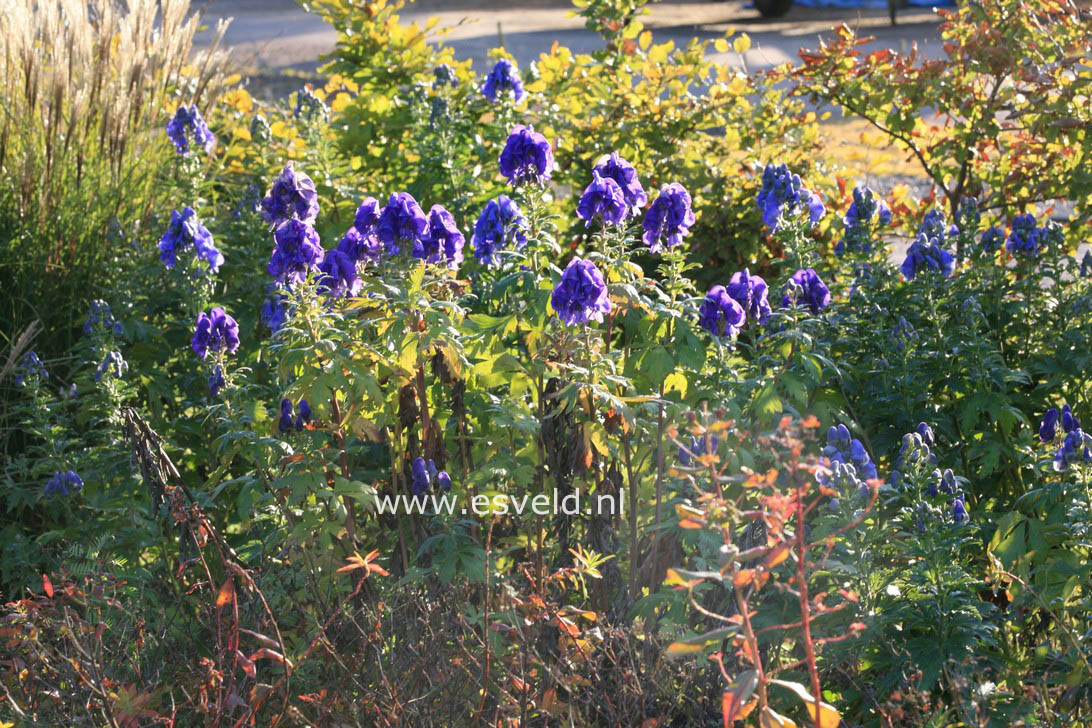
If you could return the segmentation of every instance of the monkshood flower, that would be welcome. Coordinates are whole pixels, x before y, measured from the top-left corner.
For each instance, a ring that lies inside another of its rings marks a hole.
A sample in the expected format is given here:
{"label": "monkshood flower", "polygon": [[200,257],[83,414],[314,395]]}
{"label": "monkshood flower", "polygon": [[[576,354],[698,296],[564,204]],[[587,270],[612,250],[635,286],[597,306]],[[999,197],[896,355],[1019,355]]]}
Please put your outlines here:
{"label": "monkshood flower", "polygon": [[210,273],[215,275],[225,258],[214,245],[212,236],[208,229],[200,223],[193,208],[187,205],[181,213],[172,210],[170,225],[158,244],[161,259],[169,270],[176,266],[178,252],[189,247],[193,248],[199,258],[208,264]]}
{"label": "monkshood flower", "polygon": [[995,226],[986,230],[981,236],[980,244],[984,252],[992,254],[998,250],[1005,239],[1005,235],[1004,230]]}
{"label": "monkshood flower", "polygon": [[680,183],[671,183],[661,187],[658,196],[652,203],[646,212],[643,222],[643,240],[653,253],[660,252],[664,246],[671,248],[680,244],[696,221],[692,208],[691,196]]}
{"label": "monkshood flower", "polygon": [[447,64],[439,64],[433,70],[435,79],[433,84],[434,88],[446,86],[457,87],[458,81],[454,68]]}
{"label": "monkshood flower", "polygon": [[524,97],[525,93],[522,80],[515,66],[508,59],[499,59],[487,77],[482,89],[483,95],[491,102],[496,103],[499,92],[511,92],[515,101],[518,102]]}
{"label": "monkshood flower", "polygon": [[175,145],[180,155],[187,158],[190,154],[190,142],[191,138],[196,146],[204,148],[207,154],[211,154],[215,147],[216,139],[203,119],[196,105],[179,107],[167,126],[167,134],[169,138]]}
{"label": "monkshood flower", "polygon": [[333,298],[339,298],[347,296],[354,297],[358,294],[362,286],[362,281],[358,274],[356,261],[339,249],[326,252],[322,261],[319,266],[320,275],[319,280],[320,288]]}
{"label": "monkshood flower", "polygon": [[629,210],[621,187],[611,177],[601,177],[598,171],[593,171],[593,181],[586,187],[578,204],[577,212],[579,217],[586,221],[586,227],[590,227],[596,216],[600,217],[605,225],[616,225],[621,223],[626,219]]}
{"label": "monkshood flower", "polygon": [[884,199],[878,196],[868,187],[858,186],[853,191],[853,201],[843,218],[844,238],[836,245],[834,253],[841,258],[848,250],[860,250],[866,253],[871,251],[870,233],[874,217],[881,226],[891,223],[891,212]]}
{"label": "monkshood flower", "polygon": [[437,204],[430,208],[428,234],[414,249],[413,256],[434,264],[443,264],[452,269],[456,269],[463,261],[462,251],[466,239],[456,226],[454,218],[445,208]]}
{"label": "monkshood flower", "polygon": [[900,351],[904,350],[909,343],[919,338],[919,336],[913,326],[901,315],[898,321],[892,330],[889,339],[894,345],[896,349]]}
{"label": "monkshood flower", "polygon": [[553,154],[550,144],[543,135],[524,125],[517,125],[513,129],[508,138],[500,157],[499,165],[501,173],[514,185],[526,183],[542,184],[550,179],[554,164]]}
{"label": "monkshood flower", "polygon": [[870,497],[872,492],[871,488],[864,480],[856,467],[851,463],[831,459],[824,467],[816,470],[816,479],[819,484],[827,488],[834,489],[843,493],[849,493],[860,499],[866,499]]}
{"label": "monkshood flower", "polygon": [[83,334],[88,335],[100,328],[120,336],[123,332],[122,325],[114,317],[108,303],[102,300],[97,299],[90,302],[88,317],[83,326]]}
{"label": "monkshood flower", "polygon": [[940,247],[940,237],[926,238],[924,233],[920,233],[909,249],[900,269],[903,274],[908,281],[912,280],[920,273],[931,270],[938,271],[945,277],[950,277],[954,270],[954,259],[947,251]]}
{"label": "monkshood flower", "polygon": [[301,399],[298,406],[298,413],[295,424],[295,430],[300,431],[304,430],[305,425],[310,423],[312,418],[312,411],[308,401],[305,399]]}
{"label": "monkshood flower", "polygon": [[294,218],[282,222],[274,232],[275,247],[268,266],[268,272],[279,282],[289,285],[303,282],[311,271],[316,269],[323,260],[324,252],[317,232],[306,222]]}
{"label": "monkshood flower", "polygon": [[79,475],[71,470],[61,472],[55,472],[46,485],[44,491],[45,496],[50,497],[57,496],[62,497],[66,497],[73,493],[81,491],[84,484]]}
{"label": "monkshood flower", "polygon": [[377,198],[370,197],[365,197],[355,214],[353,227],[363,236],[374,236],[379,222],[381,210]]}
{"label": "monkshood flower", "polygon": [[813,315],[817,314],[831,302],[831,292],[812,268],[797,270],[783,288],[782,308],[797,305],[806,305]]}
{"label": "monkshood flower", "polygon": [[746,315],[743,308],[735,299],[730,296],[724,286],[716,285],[710,289],[699,309],[699,324],[713,335],[717,337],[722,337],[734,338],[745,323]]}
{"label": "monkshood flower", "polygon": [[282,327],[287,320],[287,312],[285,304],[288,298],[282,294],[276,292],[272,284],[269,289],[269,294],[263,303],[260,312],[260,319],[263,324],[272,331],[276,332]]}
{"label": "monkshood flower", "polygon": [[622,191],[626,204],[635,212],[647,204],[648,198],[639,180],[636,169],[616,152],[600,157],[593,170],[604,178],[609,178],[615,181]]}
{"label": "monkshood flower", "polygon": [[939,243],[943,243],[949,237],[953,237],[959,234],[959,228],[954,225],[948,226],[944,212],[938,208],[933,208],[926,213],[918,230],[918,237],[924,236],[927,241],[933,241],[934,239]]}
{"label": "monkshood flower", "polygon": [[16,386],[20,385],[31,380],[47,379],[50,375],[42,362],[34,351],[28,351],[21,359],[17,369],[16,378]]}
{"label": "monkshood flower", "polygon": [[210,376],[208,382],[210,397],[215,398],[224,386],[226,382],[223,373],[222,367],[218,364],[214,371]]}
{"label": "monkshood flower", "polygon": [[747,268],[741,272],[737,272],[733,274],[727,287],[727,292],[743,309],[748,318],[764,324],[772,312],[768,299],[768,286],[762,277],[750,274]]}
{"label": "monkshood flower", "polygon": [[565,324],[570,326],[591,321],[602,322],[604,314],[609,313],[611,309],[606,283],[597,267],[590,261],[574,258],[567,266],[558,284],[552,293],[551,302],[555,311]]}
{"label": "monkshood flower", "polygon": [[425,495],[431,486],[431,480],[427,464],[424,458],[418,457],[413,460],[411,465],[412,481],[412,492],[414,497],[419,497]]}
{"label": "monkshood flower", "polygon": [[1006,248],[1011,254],[1032,257],[1036,256],[1045,245],[1044,235],[1045,229],[1037,227],[1037,220],[1033,214],[1022,214],[1015,217],[1012,223],[1012,228],[1006,242]]}
{"label": "monkshood flower", "polygon": [[452,481],[450,476],[447,471],[440,471],[436,477],[437,486],[444,492],[449,492],[452,487]]}
{"label": "monkshood flower", "polygon": [[917,425],[916,432],[924,444],[930,447],[934,446],[935,442],[935,437],[932,429],[926,422],[921,422]]}
{"label": "monkshood flower", "polygon": [[952,518],[955,523],[960,524],[969,521],[969,515],[966,509],[964,500],[962,496],[957,496],[952,502]]}
{"label": "monkshood flower", "polygon": [[777,165],[767,164],[763,172],[762,185],[756,201],[759,208],[762,212],[764,222],[776,232],[780,229],[782,218],[807,207],[811,224],[816,225],[826,213],[820,197],[804,188],[799,175],[792,174],[785,164]]}
{"label": "monkshood flower", "polygon": [[833,463],[843,463],[852,464],[859,475],[866,479],[873,479],[878,477],[876,467],[860,440],[852,437],[848,429],[843,423],[829,428],[827,435],[827,445],[821,453]]}
{"label": "monkshood flower", "polygon": [[222,349],[229,353],[234,353],[240,345],[238,323],[220,307],[215,307],[209,313],[201,312],[198,316],[192,341],[192,348],[202,359],[206,358],[209,351],[218,351]]}
{"label": "monkshood flower", "polygon": [[719,438],[715,436],[710,436],[708,444],[708,451],[706,441],[704,437],[691,436],[689,440],[689,446],[680,445],[678,455],[679,463],[685,467],[690,466],[695,458],[716,453],[719,445]]}
{"label": "monkshood flower", "polygon": [[1040,440],[1045,443],[1053,441],[1056,436],[1056,426],[1059,419],[1059,410],[1056,408],[1050,408],[1045,414],[1041,422],[1039,433]]}
{"label": "monkshood flower", "polygon": [[294,408],[290,399],[286,398],[282,398],[280,405],[280,416],[278,424],[278,428],[281,433],[288,433],[294,428]]}
{"label": "monkshood flower", "polygon": [[292,219],[296,219],[308,224],[313,224],[319,212],[318,196],[314,183],[306,174],[294,170],[291,162],[274,181],[268,194],[261,202],[263,216],[267,223],[275,224]]}
{"label": "monkshood flower", "polygon": [[251,120],[249,131],[253,142],[259,145],[265,144],[271,141],[273,137],[271,127],[267,119],[261,114],[255,114]]}
{"label": "monkshood flower", "polygon": [[382,245],[373,234],[364,235],[355,227],[350,227],[342,238],[336,249],[354,261],[358,262],[362,260],[373,261],[378,261],[382,254]]}
{"label": "monkshood flower", "polygon": [[519,206],[505,195],[499,195],[495,200],[489,200],[475,224],[472,239],[475,256],[479,262],[490,267],[497,264],[495,252],[513,245],[518,250],[526,245],[526,225]]}
{"label": "monkshood flower", "polygon": [[387,256],[395,256],[399,254],[403,243],[409,244],[411,249],[428,235],[428,219],[416,200],[407,192],[392,194],[388,202],[380,213],[376,228],[376,236],[385,246]]}
{"label": "monkshood flower", "polygon": [[104,376],[108,374],[119,380],[129,368],[121,353],[117,351],[110,351],[105,356],[103,360],[98,366],[94,375],[95,381],[100,382]]}

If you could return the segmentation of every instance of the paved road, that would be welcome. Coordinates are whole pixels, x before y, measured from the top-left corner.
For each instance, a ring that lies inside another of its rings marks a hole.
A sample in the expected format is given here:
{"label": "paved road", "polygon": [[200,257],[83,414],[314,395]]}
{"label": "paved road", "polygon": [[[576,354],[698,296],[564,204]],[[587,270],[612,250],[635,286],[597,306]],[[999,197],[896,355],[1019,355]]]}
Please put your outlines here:
{"label": "paved road", "polygon": [[[921,8],[902,11],[896,28],[890,27],[885,10],[818,9],[795,7],[782,19],[767,21],[737,0],[730,2],[666,2],[654,4],[644,22],[653,31],[656,44],[671,39],[679,46],[694,38],[714,39],[733,27],[752,36],[752,49],[742,58],[735,53],[713,54],[714,59],[759,70],[796,58],[799,47],[815,47],[818,36],[844,21],[877,38],[868,48],[887,48],[906,51],[915,41],[926,55],[934,58],[941,52],[935,15]],[[409,6],[402,14],[405,21],[422,21],[434,15],[440,19],[439,27],[451,29],[444,41],[455,48],[457,58],[472,58],[478,71],[486,68],[487,51],[499,44],[498,28],[506,47],[523,66],[536,58],[556,41],[581,53],[600,47],[599,38],[584,28],[580,17],[567,17],[571,5],[545,0],[531,0],[514,9],[494,0],[480,0],[480,8],[471,3],[434,0]],[[292,0],[194,0],[194,5],[211,27],[217,18],[234,17],[226,37],[235,59],[246,66],[269,71],[291,69],[313,71],[319,64],[318,57],[332,49],[337,35],[315,15],[304,11]]]}

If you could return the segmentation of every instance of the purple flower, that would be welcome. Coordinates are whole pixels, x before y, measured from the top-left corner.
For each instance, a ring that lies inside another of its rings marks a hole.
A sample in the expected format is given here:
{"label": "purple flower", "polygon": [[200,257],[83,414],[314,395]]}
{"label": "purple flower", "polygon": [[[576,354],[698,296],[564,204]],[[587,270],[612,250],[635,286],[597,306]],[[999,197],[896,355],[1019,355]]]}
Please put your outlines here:
{"label": "purple flower", "polygon": [[452,487],[452,481],[450,475],[445,471],[440,471],[436,477],[436,481],[439,488],[445,492],[449,492]]}
{"label": "purple flower", "polygon": [[354,297],[358,294],[362,286],[362,281],[358,274],[356,261],[344,252],[339,249],[326,252],[318,268],[322,274],[319,280],[321,288],[327,292],[330,297],[339,298],[347,296]]}
{"label": "purple flower", "polygon": [[47,483],[44,492],[45,496],[50,497],[54,496],[67,497],[72,493],[81,491],[84,484],[80,476],[71,470],[62,472],[56,471]]}
{"label": "purple flower", "polygon": [[298,406],[298,415],[295,424],[295,429],[298,431],[302,431],[305,425],[310,423],[312,416],[312,411],[307,399],[301,399]]}
{"label": "purple flower", "polygon": [[603,315],[610,312],[611,305],[606,284],[598,268],[590,261],[574,258],[568,265],[552,294],[551,302],[555,311],[565,324],[570,325],[592,321],[602,321]]}
{"label": "purple flower", "polygon": [[463,234],[459,231],[451,214],[444,208],[437,204],[430,209],[428,235],[414,249],[413,256],[435,264],[443,264],[452,269],[457,268],[463,261],[462,251],[465,241]]}
{"label": "purple flower", "polygon": [[689,229],[697,221],[691,207],[691,196],[680,183],[671,183],[661,187],[659,194],[646,212],[643,222],[643,240],[653,253],[660,252],[665,244],[669,248],[674,247],[682,242],[682,238],[688,235]]}
{"label": "purple flower", "polygon": [[843,219],[844,237],[835,247],[835,254],[840,257],[849,250],[860,250],[866,253],[871,251],[871,234],[873,218],[878,218],[879,225],[888,225],[891,221],[891,213],[884,199],[876,196],[870,188],[859,186],[853,190],[853,200]]}
{"label": "purple flower", "polygon": [[821,198],[818,194],[811,192],[808,198],[809,220],[813,226],[819,223],[825,215],[826,211]]}
{"label": "purple flower", "polygon": [[749,274],[749,269],[734,273],[727,287],[727,293],[741,306],[748,317],[761,323],[765,323],[772,311],[771,307],[768,301],[768,286],[762,277]]}
{"label": "purple flower", "polygon": [[817,314],[831,302],[831,295],[828,288],[812,268],[798,270],[790,279],[783,290],[782,308],[794,305],[806,305],[813,315]]}
{"label": "purple flower", "polygon": [[847,427],[843,423],[829,428],[827,435],[827,445],[821,453],[833,463],[849,464],[853,466],[857,476],[866,479],[873,479],[878,477],[876,468],[863,444],[857,439],[852,437]]}
{"label": "purple flower", "polygon": [[278,424],[278,428],[281,433],[286,433],[291,431],[294,427],[293,406],[291,400],[287,398],[283,398],[280,403],[280,418]]}
{"label": "purple flower", "polygon": [[1059,412],[1057,408],[1050,408],[1043,417],[1039,431],[1039,437],[1041,441],[1045,443],[1053,441],[1056,435],[1056,426],[1059,419]]}
{"label": "purple flower", "polygon": [[926,213],[920,226],[919,225],[918,236],[924,236],[925,240],[930,241],[936,240],[936,242],[941,244],[945,242],[948,237],[953,237],[959,234],[959,229],[956,225],[947,226],[946,217],[942,210],[937,208],[933,208]]}
{"label": "purple flower", "polygon": [[735,337],[745,322],[746,315],[741,305],[729,295],[724,286],[716,285],[708,293],[699,309],[699,324],[713,335],[719,337]]}
{"label": "purple flower", "polygon": [[263,324],[272,331],[277,331],[283,326],[287,319],[287,311],[285,305],[287,297],[282,294],[276,292],[273,283],[269,288],[269,294],[263,303],[260,312],[260,319]]}
{"label": "purple flower", "polygon": [[406,192],[392,194],[387,204],[380,213],[376,228],[377,237],[386,247],[387,256],[397,256],[401,250],[401,243],[407,242],[414,246],[428,235],[428,220],[413,196]]}
{"label": "purple flower", "polygon": [[998,250],[1005,238],[1004,230],[995,226],[986,230],[982,235],[980,242],[983,251],[991,254]]}
{"label": "purple flower", "polygon": [[214,372],[209,378],[208,382],[210,397],[216,397],[225,384],[225,380],[221,366],[217,365]]}
{"label": "purple flower", "polygon": [[240,345],[238,323],[220,307],[215,307],[208,314],[201,312],[198,316],[192,341],[192,348],[202,359],[206,358],[209,350],[217,351],[222,349],[229,353],[234,353]]}
{"label": "purple flower", "polygon": [[95,382],[100,382],[104,376],[109,375],[116,379],[120,379],[129,368],[121,353],[117,351],[109,351],[97,368],[94,376]]}
{"label": "purple flower", "polygon": [[491,267],[499,262],[494,255],[497,251],[514,245],[515,249],[520,249],[526,245],[526,225],[518,205],[505,195],[499,195],[496,199],[488,201],[475,225],[471,241],[474,248],[475,257],[481,264]]}
{"label": "purple flower", "polygon": [[167,134],[169,138],[175,145],[180,155],[187,158],[190,154],[190,137],[196,145],[204,148],[207,154],[211,154],[215,147],[216,139],[203,119],[196,105],[178,107],[174,117],[167,123]]}
{"label": "purple flower", "polygon": [[554,166],[554,160],[550,144],[543,135],[524,125],[517,125],[513,129],[500,156],[499,168],[501,172],[513,185],[530,182],[541,184],[549,180]]}
{"label": "purple flower", "polygon": [[374,235],[374,233],[363,234],[355,226],[349,228],[337,246],[337,250],[343,253],[353,260],[358,262],[362,260],[378,261],[382,253],[382,245]]}
{"label": "purple flower", "polygon": [[412,492],[414,497],[419,497],[425,495],[431,486],[431,481],[428,466],[423,458],[418,457],[413,460],[411,467],[412,479]]}
{"label": "purple flower", "polygon": [[1028,214],[1016,215],[1013,221],[1011,231],[1006,242],[1006,249],[1014,255],[1018,254],[1028,257],[1035,257],[1045,245],[1045,229],[1037,227],[1037,221],[1034,215]]}
{"label": "purple flower", "polygon": [[439,64],[433,70],[435,79],[433,85],[434,89],[445,86],[458,87],[458,80],[454,68],[447,64]]}
{"label": "purple flower", "polygon": [[931,270],[939,272],[945,277],[950,277],[954,270],[954,260],[951,255],[940,246],[940,238],[926,239],[924,233],[920,233],[915,241],[909,248],[900,269],[908,281],[912,280],[920,273]]}
{"label": "purple flower", "polygon": [[628,208],[621,187],[610,177],[601,177],[598,171],[593,171],[593,181],[587,186],[579,202],[577,211],[580,218],[586,220],[586,227],[590,226],[596,216],[600,216],[605,224],[619,224],[624,221],[628,213]]}
{"label": "purple flower", "polygon": [[960,524],[969,521],[969,515],[966,509],[964,501],[962,496],[957,496],[952,503],[952,518],[955,523]]}
{"label": "purple flower", "polygon": [[287,220],[296,219],[308,224],[313,224],[319,212],[317,192],[313,182],[305,173],[294,171],[292,163],[288,163],[282,172],[274,181],[269,193],[260,203],[264,219],[273,225]]}
{"label": "purple flower", "polygon": [[16,385],[19,386],[30,380],[48,379],[49,374],[42,362],[34,351],[28,351],[23,355],[17,369],[16,380]]}
{"label": "purple flower", "polygon": [[935,439],[933,431],[927,423],[922,422],[917,425],[916,431],[925,445],[932,446],[935,444]]}
{"label": "purple flower", "polygon": [[770,226],[775,233],[780,229],[782,217],[792,214],[800,208],[802,201],[809,205],[813,224],[815,224],[815,211],[810,209],[812,194],[803,188],[800,176],[791,173],[785,164],[778,165],[768,164],[764,169],[761,188],[757,198],[757,204],[762,213],[764,223]]}
{"label": "purple flower", "polygon": [[355,214],[353,227],[363,235],[374,234],[379,222],[381,210],[377,199],[369,196],[364,199]]}
{"label": "purple flower", "polygon": [[224,257],[214,245],[211,233],[197,219],[195,210],[187,205],[181,214],[172,210],[171,222],[158,244],[161,259],[168,269],[173,269],[177,263],[178,250],[192,246],[199,258],[207,263],[211,274],[215,274],[224,261]]}
{"label": "purple flower", "polygon": [[90,303],[88,316],[83,326],[83,334],[88,335],[100,328],[119,336],[123,333],[122,325],[113,316],[109,304],[105,301],[96,299]]}
{"label": "purple flower", "polygon": [[487,78],[482,88],[483,95],[491,102],[495,103],[499,92],[511,91],[516,102],[518,102],[524,97],[525,93],[521,77],[512,63],[506,59],[500,59],[494,66]]}
{"label": "purple flower", "polygon": [[275,247],[268,266],[268,273],[278,281],[287,285],[303,282],[310,271],[315,270],[323,260],[324,252],[317,233],[309,224],[293,217],[279,224],[274,233]]}
{"label": "purple flower", "polygon": [[602,156],[597,163],[593,171],[598,173],[601,177],[613,179],[621,189],[626,203],[635,211],[647,204],[647,196],[639,180],[636,169],[616,152]]}

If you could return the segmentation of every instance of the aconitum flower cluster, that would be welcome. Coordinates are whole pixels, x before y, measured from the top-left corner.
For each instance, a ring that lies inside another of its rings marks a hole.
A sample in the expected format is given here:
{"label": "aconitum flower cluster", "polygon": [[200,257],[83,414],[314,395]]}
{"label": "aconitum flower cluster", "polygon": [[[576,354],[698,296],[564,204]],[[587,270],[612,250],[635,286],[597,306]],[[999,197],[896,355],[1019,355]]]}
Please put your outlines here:
{"label": "aconitum flower cluster", "polygon": [[194,352],[204,360],[209,352],[223,350],[228,353],[234,353],[240,345],[238,323],[220,307],[215,307],[209,313],[199,312],[191,345]]}
{"label": "aconitum flower cluster", "polygon": [[323,100],[316,95],[310,85],[306,85],[298,91],[296,96],[297,100],[293,112],[294,117],[309,122],[313,120],[326,120],[329,116],[329,109]]}
{"label": "aconitum flower cluster", "polygon": [[499,165],[501,173],[514,185],[529,183],[542,184],[550,179],[554,164],[554,159],[550,143],[543,135],[524,125],[517,125],[513,129],[500,156]]}
{"label": "aconitum flower cluster", "polygon": [[310,272],[317,270],[325,255],[317,232],[306,222],[293,218],[280,223],[274,232],[275,247],[268,266],[268,272],[279,282],[286,285],[302,283]]}
{"label": "aconitum flower cluster", "polygon": [[721,338],[734,338],[745,323],[746,315],[743,308],[735,299],[730,296],[724,286],[717,285],[712,287],[699,308],[699,322],[700,326],[715,336]]}
{"label": "aconitum flower cluster", "polygon": [[962,491],[957,478],[951,469],[946,469],[942,472],[938,467],[932,473],[928,481],[925,493],[931,497],[938,497],[942,493],[948,495],[959,495]]}
{"label": "aconitum flower cluster", "polygon": [[647,204],[648,198],[638,177],[636,169],[616,152],[600,157],[592,172],[598,173],[600,177],[613,179],[621,189],[625,202],[634,213]]}
{"label": "aconitum flower cluster", "polygon": [[858,186],[853,191],[853,201],[843,218],[844,235],[834,249],[835,254],[840,257],[848,251],[857,250],[867,253],[871,252],[873,224],[874,217],[879,225],[889,225],[892,218],[891,212],[884,199],[878,196],[868,187]]}
{"label": "aconitum flower cluster", "polygon": [[210,274],[216,274],[224,261],[224,257],[214,244],[213,238],[209,230],[199,221],[193,208],[187,205],[182,212],[172,211],[170,224],[158,244],[161,259],[169,270],[176,266],[178,253],[188,248],[192,248],[198,257],[208,265]]}
{"label": "aconitum flower cluster", "polygon": [[749,319],[765,324],[772,311],[768,298],[768,286],[762,277],[750,274],[748,268],[741,272],[737,272],[733,274],[726,289],[729,296],[739,303]]}
{"label": "aconitum flower cluster", "polygon": [[94,375],[95,381],[100,383],[104,376],[109,375],[116,379],[122,378],[129,368],[128,364],[119,351],[114,350],[107,353],[102,361],[98,366]]}
{"label": "aconitum flower cluster", "polygon": [[412,493],[414,497],[420,497],[425,495],[433,488],[446,492],[451,491],[452,481],[447,471],[438,471],[436,464],[432,459],[426,460],[421,457],[416,457],[411,464],[412,484]]}
{"label": "aconitum flower cluster", "polygon": [[525,96],[523,83],[518,71],[508,59],[500,59],[494,66],[487,78],[482,88],[483,95],[492,103],[496,103],[499,94],[510,92],[517,103]]}
{"label": "aconitum flower cluster", "polygon": [[1047,229],[1038,227],[1036,217],[1030,213],[1015,216],[1012,223],[1012,228],[1006,241],[1006,249],[1012,254],[1030,258],[1037,256],[1046,246]]}
{"label": "aconitum flower cluster", "polygon": [[664,247],[671,248],[681,244],[683,238],[689,234],[689,230],[697,221],[692,209],[692,200],[686,189],[680,183],[671,183],[661,187],[658,196],[652,203],[646,213],[643,222],[643,241],[653,253],[660,252]]}
{"label": "aconitum flower cluster", "polygon": [[449,86],[453,88],[458,86],[458,79],[454,68],[447,64],[439,64],[433,69],[434,79],[433,88],[440,88],[445,86]]}
{"label": "aconitum flower cluster", "polygon": [[853,438],[847,427],[843,423],[829,428],[827,435],[827,445],[821,453],[833,463],[843,463],[853,465],[858,475],[865,479],[874,479],[878,477],[876,468],[863,444],[857,438]]}
{"label": "aconitum flower cluster", "polygon": [[380,213],[376,225],[376,236],[380,242],[384,244],[386,254],[392,257],[400,254],[402,245],[406,244],[412,250],[428,237],[428,219],[414,197],[407,192],[393,193]]}
{"label": "aconitum flower cluster", "polygon": [[551,302],[555,311],[565,324],[570,326],[591,321],[602,322],[604,314],[610,313],[611,305],[606,284],[600,271],[591,261],[574,258],[567,266],[558,284],[552,293]]}
{"label": "aconitum flower cluster", "polygon": [[900,315],[899,319],[896,323],[892,330],[889,338],[896,350],[901,351],[905,350],[910,343],[918,339],[919,335],[910,322]]}
{"label": "aconitum flower cluster", "polygon": [[320,273],[319,280],[320,288],[333,298],[339,298],[347,296],[355,297],[359,292],[362,286],[362,281],[358,274],[356,261],[340,249],[325,252],[322,262],[318,265]]}
{"label": "aconitum flower cluster", "polygon": [[997,251],[1005,240],[1005,235],[1004,230],[995,226],[986,230],[982,235],[980,240],[980,244],[984,252],[991,254]]}
{"label": "aconitum flower cluster", "polygon": [[819,196],[805,189],[799,176],[791,173],[785,164],[778,165],[768,164],[763,171],[762,184],[757,199],[757,204],[762,213],[764,223],[771,227],[774,232],[779,231],[783,219],[807,207],[811,225],[817,224],[825,214],[825,209]]}
{"label": "aconitum flower cluster", "polygon": [[918,275],[927,271],[935,271],[946,277],[950,277],[954,271],[954,259],[948,252],[941,247],[942,237],[926,238],[926,234],[922,231],[908,249],[906,257],[901,265],[900,270],[908,281],[912,280]]}
{"label": "aconitum flower cluster", "polygon": [[604,225],[616,225],[621,223],[626,219],[629,209],[622,190],[618,183],[610,177],[603,178],[598,171],[593,171],[593,180],[585,189],[580,199],[577,210],[578,216],[586,221],[585,226],[589,228],[596,217],[600,217]]}
{"label": "aconitum flower cluster", "polygon": [[926,213],[917,233],[919,238],[923,236],[928,241],[936,240],[939,244],[943,244],[949,238],[957,236],[961,230],[955,225],[948,225],[943,211],[938,208],[933,208]]}
{"label": "aconitum flower cluster", "polygon": [[1057,435],[1057,424],[1061,421],[1063,440],[1052,461],[1054,470],[1060,472],[1066,470],[1069,465],[1080,460],[1087,462],[1092,461],[1092,436],[1086,435],[1081,428],[1078,420],[1067,403],[1060,411],[1056,408],[1052,408],[1046,412],[1040,426],[1039,435],[1041,441],[1045,443],[1053,442]]}
{"label": "aconitum flower cluster", "polygon": [[209,378],[208,383],[210,397],[216,398],[226,383],[222,367],[218,364]]}
{"label": "aconitum flower cluster", "polygon": [[278,424],[278,428],[281,433],[286,433],[293,430],[302,431],[306,424],[310,423],[312,416],[312,411],[307,399],[301,399],[298,406],[298,414],[296,411],[291,400],[287,398],[282,398],[280,405],[280,416]]}
{"label": "aconitum flower cluster", "polygon": [[513,246],[518,250],[526,245],[526,225],[520,209],[517,204],[505,195],[499,195],[496,199],[488,201],[475,225],[471,240],[476,258],[481,264],[491,267],[499,262],[496,256],[497,251]]}
{"label": "aconitum flower cluster", "polygon": [[816,315],[831,302],[831,295],[828,288],[812,268],[798,270],[793,274],[783,289],[782,307],[801,306],[806,306],[812,314]]}
{"label": "aconitum flower cluster", "polygon": [[203,119],[196,105],[179,107],[167,126],[167,136],[175,145],[179,154],[185,157],[190,156],[190,150],[191,138],[195,145],[204,149],[210,155],[215,147],[216,138]]}
{"label": "aconitum flower cluster", "polygon": [[83,326],[82,330],[85,335],[89,335],[101,329],[116,336],[122,335],[123,331],[122,325],[114,317],[108,303],[102,300],[97,299],[90,302],[88,316]]}
{"label": "aconitum flower cluster", "polygon": [[270,284],[267,293],[267,297],[260,308],[260,320],[266,327],[275,332],[279,330],[287,320],[287,313],[286,306],[287,298],[284,294],[277,292],[275,284]]}
{"label": "aconitum flower cluster", "polygon": [[71,470],[55,472],[45,486],[44,493],[46,497],[67,497],[82,490],[84,485],[83,481],[79,475]]}
{"label": "aconitum flower cluster", "polygon": [[377,262],[382,254],[382,245],[376,234],[380,213],[379,203],[375,198],[369,196],[364,199],[355,214],[353,226],[349,228],[337,246],[337,250],[342,252],[355,262],[366,261]]}
{"label": "aconitum flower cluster", "polygon": [[463,260],[463,249],[465,242],[465,237],[458,228],[452,215],[438,203],[429,210],[428,235],[414,247],[413,256],[429,263],[446,265],[449,269],[457,269]]}
{"label": "aconitum flower cluster", "polygon": [[31,381],[36,381],[49,378],[49,374],[43,363],[34,351],[28,351],[22,357],[16,371],[16,385],[19,386]]}
{"label": "aconitum flower cluster", "polygon": [[268,194],[261,202],[262,213],[265,221],[274,225],[293,219],[309,224],[313,224],[319,212],[318,196],[314,183],[306,174],[294,170],[293,166],[290,162],[274,181]]}

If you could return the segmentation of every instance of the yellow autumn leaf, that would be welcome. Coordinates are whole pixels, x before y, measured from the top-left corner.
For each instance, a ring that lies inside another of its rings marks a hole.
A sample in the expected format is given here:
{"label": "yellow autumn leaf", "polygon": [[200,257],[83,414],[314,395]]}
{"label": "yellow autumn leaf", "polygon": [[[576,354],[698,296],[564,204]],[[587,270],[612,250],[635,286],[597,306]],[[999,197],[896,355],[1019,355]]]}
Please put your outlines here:
{"label": "yellow autumn leaf", "polygon": [[717,52],[724,53],[729,50],[729,46],[727,40],[723,38],[719,38],[714,41],[714,46]]}
{"label": "yellow autumn leaf", "polygon": [[702,652],[706,646],[702,644],[688,644],[681,642],[674,642],[667,647],[665,651],[665,655],[670,658],[677,658],[691,655]]}
{"label": "yellow autumn leaf", "polygon": [[751,39],[747,33],[743,33],[733,41],[733,48],[737,54],[744,54],[751,48]]}
{"label": "yellow autumn leaf", "polygon": [[276,138],[291,139],[298,136],[298,130],[290,126],[283,121],[278,120],[271,125],[271,133]]}
{"label": "yellow autumn leaf", "polygon": [[818,707],[818,720],[816,716],[816,710],[815,699],[809,690],[799,683],[774,679],[769,682],[786,688],[794,693],[802,700],[813,723],[818,723],[818,728],[838,728],[841,722],[840,713],[831,705],[820,701]]}
{"label": "yellow autumn leaf", "polygon": [[768,707],[765,707],[760,715],[760,728],[797,728],[797,724],[792,720],[777,713]]}
{"label": "yellow autumn leaf", "polygon": [[647,51],[651,44],[652,39],[652,35],[651,31],[646,30],[641,33],[638,39],[638,45],[642,51]]}

